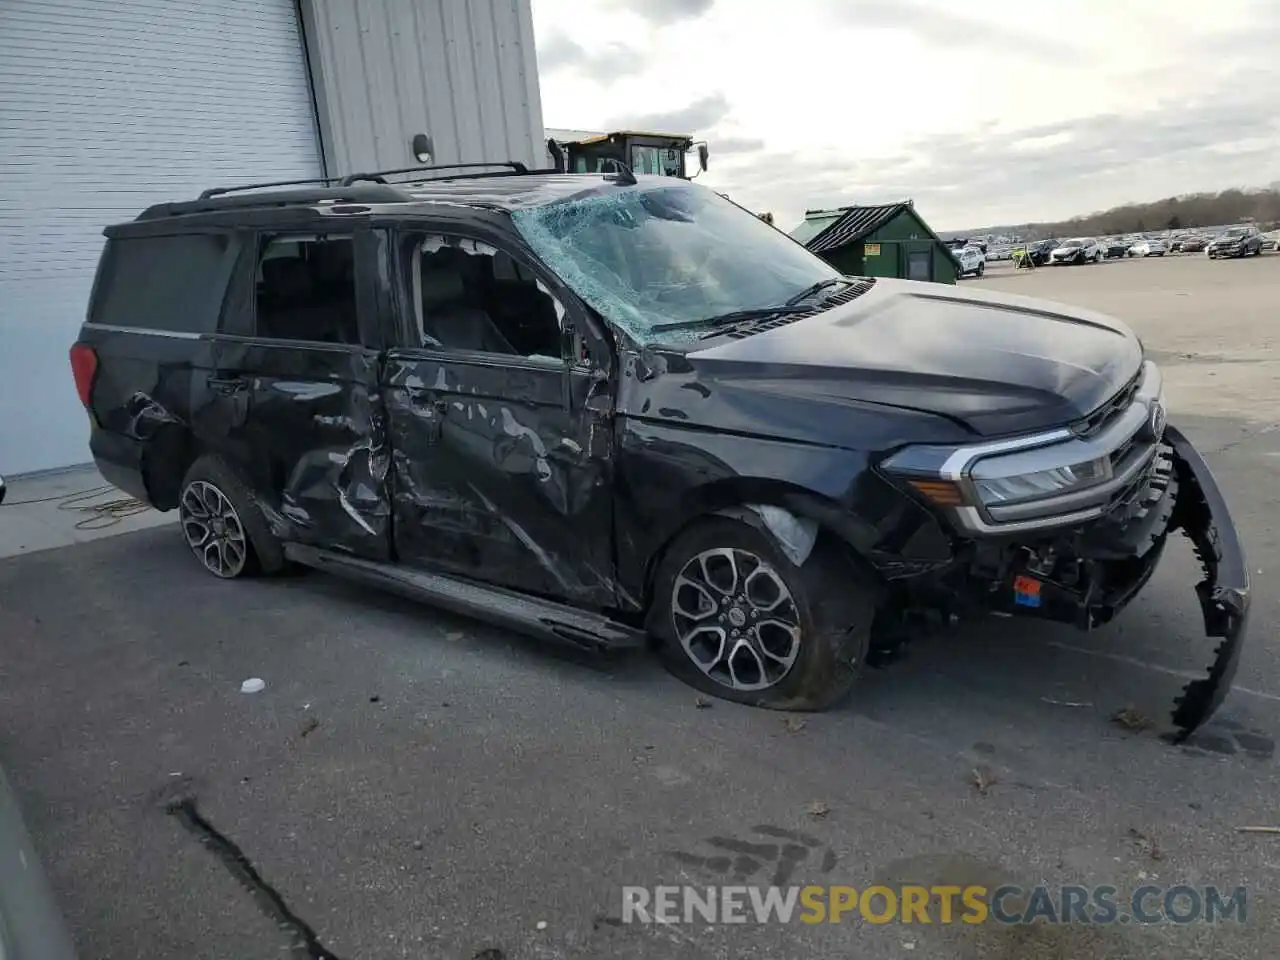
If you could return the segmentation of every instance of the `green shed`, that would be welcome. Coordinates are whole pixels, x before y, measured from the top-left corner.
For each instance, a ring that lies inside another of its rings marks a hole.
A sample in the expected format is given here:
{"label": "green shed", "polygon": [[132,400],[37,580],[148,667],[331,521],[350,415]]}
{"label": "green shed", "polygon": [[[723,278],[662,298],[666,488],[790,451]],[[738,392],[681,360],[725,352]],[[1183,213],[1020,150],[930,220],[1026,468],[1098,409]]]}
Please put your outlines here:
{"label": "green shed", "polygon": [[850,275],[881,276],[954,284],[957,279],[957,263],[945,244],[915,211],[912,200],[875,206],[847,206],[834,209],[807,211],[803,222],[791,232],[791,236],[843,272]]}

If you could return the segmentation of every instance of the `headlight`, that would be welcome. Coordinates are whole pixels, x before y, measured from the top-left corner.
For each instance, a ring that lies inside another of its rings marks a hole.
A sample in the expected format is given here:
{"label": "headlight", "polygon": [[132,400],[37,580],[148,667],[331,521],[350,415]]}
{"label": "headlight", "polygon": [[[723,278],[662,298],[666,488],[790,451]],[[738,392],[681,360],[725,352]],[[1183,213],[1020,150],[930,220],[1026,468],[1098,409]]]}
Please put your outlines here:
{"label": "headlight", "polygon": [[1066,426],[1035,434],[952,446],[920,445],[904,446],[880,462],[879,468],[893,483],[909,488],[945,512],[965,530],[984,533],[1078,520],[1104,511],[1114,491],[1129,483],[1153,453],[1163,432],[1162,374],[1154,363],[1145,359],[1139,384],[1128,403],[1109,417],[1096,432],[1083,433]]}
{"label": "headlight", "polygon": [[1106,456],[1067,466],[1027,473],[1002,475],[997,460],[985,468],[982,460],[972,468],[971,475],[974,489],[980,501],[985,505],[1010,503],[1068,492],[1111,478],[1111,461]]}

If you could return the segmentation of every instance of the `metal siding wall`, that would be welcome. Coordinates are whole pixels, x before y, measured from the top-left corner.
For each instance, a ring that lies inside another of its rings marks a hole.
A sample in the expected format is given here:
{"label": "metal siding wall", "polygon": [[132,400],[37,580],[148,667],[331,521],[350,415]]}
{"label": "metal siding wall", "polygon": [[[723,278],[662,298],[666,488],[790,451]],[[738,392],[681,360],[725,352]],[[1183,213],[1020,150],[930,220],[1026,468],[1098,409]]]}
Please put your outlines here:
{"label": "metal siding wall", "polygon": [[60,467],[89,461],[87,418],[76,397],[66,353],[83,319],[106,224],[129,220],[150,203],[191,197],[215,184],[319,175],[320,159],[315,118],[294,0],[0,0],[0,475]]}
{"label": "metal siding wall", "polygon": [[542,167],[546,159],[530,0],[302,0],[303,18],[328,168],[331,174],[414,165],[410,144],[415,133],[427,133],[433,140],[436,163],[516,160]]}

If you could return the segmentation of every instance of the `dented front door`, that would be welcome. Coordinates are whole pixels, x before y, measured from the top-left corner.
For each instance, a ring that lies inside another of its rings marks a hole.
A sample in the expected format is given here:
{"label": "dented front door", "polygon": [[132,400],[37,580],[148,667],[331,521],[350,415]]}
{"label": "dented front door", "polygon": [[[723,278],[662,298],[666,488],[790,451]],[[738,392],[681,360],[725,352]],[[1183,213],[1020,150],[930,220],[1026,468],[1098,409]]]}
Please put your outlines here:
{"label": "dented front door", "polygon": [[475,355],[451,357],[435,350],[391,350],[385,367],[385,397],[392,449],[394,540],[400,561],[453,572],[483,581],[589,605],[614,605],[608,445],[600,441],[609,425],[598,416],[603,386],[586,367]]}

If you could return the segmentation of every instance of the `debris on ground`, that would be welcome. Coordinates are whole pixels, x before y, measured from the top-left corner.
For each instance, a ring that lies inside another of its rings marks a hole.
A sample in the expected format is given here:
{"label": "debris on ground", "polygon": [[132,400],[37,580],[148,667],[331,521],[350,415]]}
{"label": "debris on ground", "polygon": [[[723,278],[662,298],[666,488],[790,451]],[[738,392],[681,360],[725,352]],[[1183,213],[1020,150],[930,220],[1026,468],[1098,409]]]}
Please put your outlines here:
{"label": "debris on ground", "polygon": [[824,801],[811,801],[807,808],[807,812],[810,817],[816,819],[821,819],[826,817],[830,812],[830,808]]}
{"label": "debris on ground", "polygon": [[259,678],[250,678],[243,681],[240,689],[243,694],[252,694],[260,692],[265,688],[265,681]]}
{"label": "debris on ground", "polygon": [[1048,704],[1053,705],[1074,708],[1092,707],[1093,703],[1085,702],[1066,700],[1061,700],[1045,697],[1040,697],[1041,701]]}
{"label": "debris on ground", "polygon": [[306,737],[320,726],[320,722],[316,717],[311,717],[305,721],[300,731],[300,737]]}
{"label": "debris on ground", "polygon": [[1151,720],[1135,708],[1130,706],[1117,711],[1111,718],[1112,722],[1122,728],[1133,732],[1137,732],[1147,729],[1151,726]]}
{"label": "debris on ground", "polygon": [[412,843],[412,848],[417,851],[422,850],[424,846],[423,841],[419,840],[414,840]]}
{"label": "debris on ground", "polygon": [[1159,861],[1165,857],[1158,842],[1147,833],[1131,827],[1128,832],[1130,837],[1139,851],[1146,854],[1153,860]]}
{"label": "debris on ground", "polygon": [[547,921],[543,920],[537,922],[536,927],[539,931],[546,930],[548,926]]}
{"label": "debris on ground", "polygon": [[708,709],[712,707],[712,702],[706,698],[698,697],[695,701],[695,709],[703,710],[704,709]]}
{"label": "debris on ground", "polygon": [[1280,826],[1237,826],[1236,831],[1242,833],[1271,834],[1280,835]]}
{"label": "debris on ground", "polygon": [[971,782],[981,795],[986,796],[990,788],[999,781],[994,772],[985,766],[978,766],[973,769],[971,776]]}
{"label": "debris on ground", "polygon": [[788,732],[798,732],[802,730],[806,727],[806,722],[803,718],[787,716],[784,720],[784,726]]}
{"label": "debris on ground", "polygon": [[486,948],[479,951],[474,954],[472,960],[506,960],[506,956],[504,952],[497,948]]}
{"label": "debris on ground", "polygon": [[376,703],[380,702],[380,696],[375,694],[369,697],[369,703]]}
{"label": "debris on ground", "polygon": [[464,638],[464,634],[459,631],[453,631],[445,633],[445,639],[450,642],[456,642],[460,641]]}

